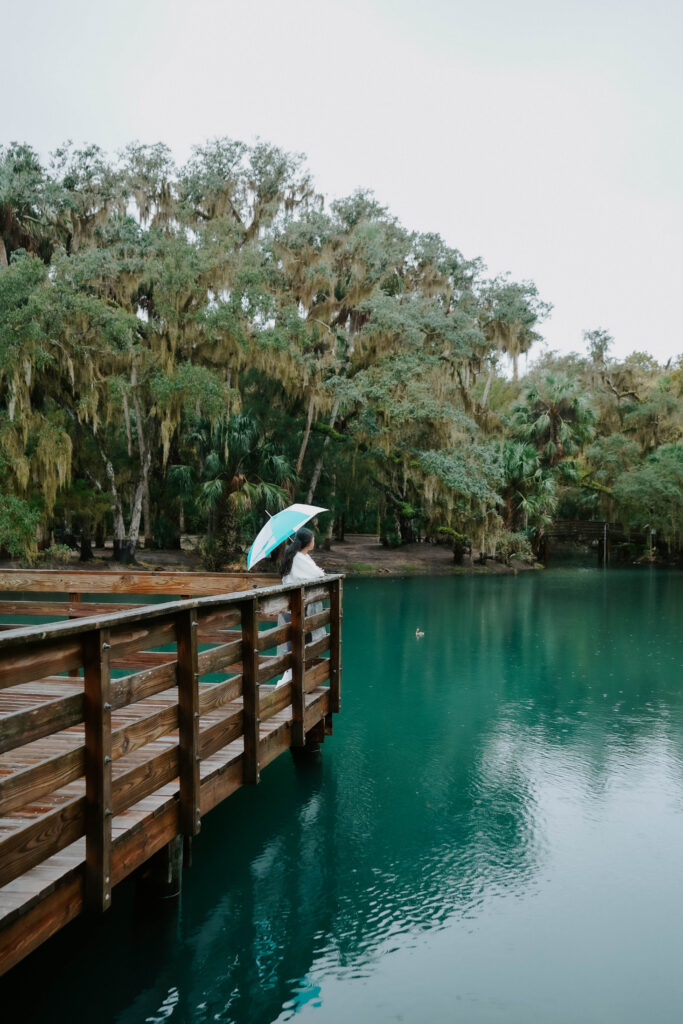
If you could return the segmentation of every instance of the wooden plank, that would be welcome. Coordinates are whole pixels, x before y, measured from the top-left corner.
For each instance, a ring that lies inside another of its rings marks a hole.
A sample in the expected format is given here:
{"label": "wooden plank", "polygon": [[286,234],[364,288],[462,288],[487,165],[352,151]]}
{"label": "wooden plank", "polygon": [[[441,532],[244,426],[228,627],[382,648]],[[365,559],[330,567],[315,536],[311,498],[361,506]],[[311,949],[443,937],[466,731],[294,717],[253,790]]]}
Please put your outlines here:
{"label": "wooden plank", "polygon": [[48,794],[68,784],[83,775],[85,771],[85,746],[81,746],[60,755],[43,760],[36,764],[13,773],[0,779],[0,814],[6,814],[25,805],[36,802]]}
{"label": "wooden plank", "polygon": [[206,814],[242,786],[243,769],[242,764],[242,756],[240,755],[235,761],[222,767],[211,774],[207,780],[202,782],[201,793],[201,805],[202,815]]}
{"label": "wooden plank", "polygon": [[212,684],[205,684],[200,687],[199,701],[200,715],[229,703],[242,695],[243,683],[241,675],[220,683]]}
{"label": "wooden plank", "polygon": [[152,668],[123,677],[111,681],[111,703],[114,710],[140,701],[159,692],[176,685],[177,665],[174,654],[170,653],[166,656],[174,659]]}
{"label": "wooden plank", "polygon": [[111,659],[121,659],[130,654],[144,651],[148,651],[152,648],[172,643],[176,640],[175,627],[175,616],[163,617],[132,625],[127,624],[111,629]]}
{"label": "wooden plank", "polygon": [[34,819],[28,824],[11,832],[0,841],[0,887],[5,885],[77,839],[84,834],[86,818],[86,799],[82,797],[66,802]]}
{"label": "wooden plank", "polygon": [[305,675],[304,684],[304,689],[307,694],[316,689],[329,679],[330,664],[329,660],[321,660],[319,663],[308,670]]}
{"label": "wooden plank", "polygon": [[73,726],[83,721],[84,706],[84,694],[80,693],[44,702],[32,708],[0,716],[0,753],[11,750],[40,738]]}
{"label": "wooden plank", "polygon": [[199,777],[199,686],[197,636],[198,623],[193,609],[179,613],[176,617],[177,656],[179,755],[180,797],[180,823],[183,834],[189,836],[197,834],[200,830]]}
{"label": "wooden plank", "polygon": [[240,615],[239,608],[236,608],[232,605],[223,605],[217,609],[212,607],[208,608],[197,608],[200,635],[202,630],[215,628],[228,629],[239,625],[240,621]]}
{"label": "wooden plank", "polygon": [[178,776],[179,758],[179,748],[174,745],[117,777],[113,782],[113,814],[117,815],[172,780]]}
{"label": "wooden plank", "polygon": [[318,640],[305,645],[306,660],[312,660],[330,649],[330,638],[329,634],[327,634]]}
{"label": "wooden plank", "polygon": [[257,645],[260,652],[288,641],[290,637],[290,627],[289,622],[268,630],[260,631],[258,637],[258,641]]}
{"label": "wooden plank", "polygon": [[305,702],[304,697],[304,679],[306,656],[304,621],[305,614],[303,588],[298,588],[290,593],[292,678],[291,685],[292,721],[291,740],[293,748],[305,746],[304,719]]}
{"label": "wooden plank", "polygon": [[198,657],[198,671],[200,675],[205,675],[222,670],[242,660],[242,640],[240,639],[200,653]]}
{"label": "wooden plank", "polygon": [[[48,675],[60,674],[82,666],[82,653],[80,639],[70,637],[63,640],[42,641],[39,636],[31,635],[17,650],[12,648],[0,650],[0,689],[43,678]],[[36,628],[27,626],[28,631]]]}
{"label": "wooden plank", "polygon": [[86,841],[85,898],[88,909],[105,911],[111,904],[112,750],[110,688],[110,637],[109,630],[92,630],[83,636],[83,648],[85,711]]}
{"label": "wooden plank", "polygon": [[0,976],[8,971],[79,914],[83,906],[83,869],[69,872],[50,896],[13,921],[10,927],[0,929]]}
{"label": "wooden plank", "polygon": [[113,730],[111,737],[111,758],[115,760],[144,746],[148,743],[170,732],[178,727],[178,705],[174,703],[159,710],[131,724]]}
{"label": "wooden plank", "polygon": [[199,749],[201,760],[207,758],[244,734],[244,713],[242,709],[236,709],[230,716],[222,719],[201,731],[199,739]]}
{"label": "wooden plank", "polygon": [[259,683],[266,683],[273,678],[292,666],[292,654],[288,652],[277,657],[265,659],[260,662],[259,673],[258,677]]}
{"label": "wooden plank", "polygon": [[173,652],[141,651],[129,654],[123,657],[114,657],[111,661],[111,667],[118,669],[134,668],[139,669],[161,665],[168,663],[169,659],[174,657]]}
{"label": "wooden plank", "polygon": [[112,878],[114,885],[118,883],[179,834],[179,804],[177,798],[170,798],[154,814],[144,816],[135,827],[123,835],[114,845],[112,857]]}
{"label": "wooden plank", "polygon": [[86,593],[126,593],[168,595],[182,594],[192,596],[235,593],[250,590],[260,586],[270,586],[278,580],[274,574],[248,575],[244,573],[210,573],[100,570],[93,572],[88,571],[40,570],[0,570],[0,590],[65,593],[73,592]]}
{"label": "wooden plank", "polygon": [[257,603],[255,597],[241,604],[241,625],[243,641],[243,688],[244,734],[243,779],[245,784],[257,784],[260,776],[259,749],[259,717],[258,650],[256,646],[258,630],[257,619]]}
{"label": "wooden plank", "polygon": [[270,692],[265,694],[261,699],[260,704],[260,717],[262,723],[266,721],[290,705],[292,701],[292,687],[290,683],[270,688]]}
{"label": "wooden plank", "polygon": [[330,584],[330,712],[339,713],[341,709],[342,648],[342,579],[337,579]]}
{"label": "wooden plank", "polygon": [[319,613],[305,617],[305,627],[306,631],[312,631],[326,625],[330,622],[330,610],[326,609]]}

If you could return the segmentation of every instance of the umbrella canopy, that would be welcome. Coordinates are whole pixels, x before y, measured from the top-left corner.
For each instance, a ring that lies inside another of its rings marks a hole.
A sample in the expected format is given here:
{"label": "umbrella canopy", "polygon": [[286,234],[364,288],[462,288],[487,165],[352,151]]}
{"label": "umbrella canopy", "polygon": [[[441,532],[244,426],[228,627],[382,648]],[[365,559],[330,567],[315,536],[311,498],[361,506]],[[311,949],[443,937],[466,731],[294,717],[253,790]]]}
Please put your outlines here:
{"label": "umbrella canopy", "polygon": [[258,534],[249,551],[247,558],[247,569],[249,570],[258,562],[264,558],[317,514],[329,510],[325,508],[302,504],[293,504],[270,518]]}

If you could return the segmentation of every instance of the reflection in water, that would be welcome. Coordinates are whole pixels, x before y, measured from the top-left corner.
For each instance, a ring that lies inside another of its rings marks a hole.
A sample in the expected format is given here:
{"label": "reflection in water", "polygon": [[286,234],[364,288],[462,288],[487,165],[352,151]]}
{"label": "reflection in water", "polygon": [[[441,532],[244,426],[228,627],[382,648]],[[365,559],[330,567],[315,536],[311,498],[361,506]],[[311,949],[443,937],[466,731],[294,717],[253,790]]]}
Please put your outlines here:
{"label": "reflection in water", "polygon": [[77,1020],[84,993],[64,992],[58,977],[76,957],[93,999],[113,974],[101,1020],[263,1022],[277,1020],[416,1020],[643,1020],[674,1021],[683,989],[676,979],[677,922],[683,913],[678,861],[683,835],[683,714],[681,688],[680,577],[671,573],[568,571],[515,578],[346,582],[344,708],[319,762],[300,766],[286,756],[267,769],[258,789],[241,791],[205,819],[179,904],[138,907],[132,883],[119,888],[114,909],[93,927],[80,920],[9,978],[3,997],[10,1006],[31,973],[47,976],[34,1019]]}

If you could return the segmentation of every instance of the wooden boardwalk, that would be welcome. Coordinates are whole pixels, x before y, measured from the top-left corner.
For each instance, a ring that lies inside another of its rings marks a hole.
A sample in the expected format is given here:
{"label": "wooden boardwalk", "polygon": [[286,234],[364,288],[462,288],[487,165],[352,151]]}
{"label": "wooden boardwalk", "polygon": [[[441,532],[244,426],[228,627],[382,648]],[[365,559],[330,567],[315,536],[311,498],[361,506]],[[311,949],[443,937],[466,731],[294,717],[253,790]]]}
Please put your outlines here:
{"label": "wooden boardwalk", "polygon": [[[202,816],[242,785],[258,783],[261,770],[284,750],[323,739],[340,704],[341,654],[341,578],[331,576],[306,587],[283,587],[261,578],[259,589],[237,590],[255,581],[247,576],[227,580],[236,592],[109,611],[112,605],[81,603],[81,594],[104,586],[101,574],[22,575],[10,579],[0,573],[0,589],[58,592],[60,582],[71,599],[66,604],[53,599],[0,601],[0,616],[72,614],[73,619],[52,624],[5,629],[0,635],[0,974],[6,971],[83,910],[102,911],[110,905],[114,886],[181,834],[188,839],[199,831]],[[117,593],[163,593],[179,589],[200,591],[226,585],[225,575],[216,580],[193,574],[119,574],[113,583]],[[329,624],[329,634],[306,644],[311,631]],[[273,685],[287,667],[292,669],[292,683]],[[291,639],[291,653],[277,655],[275,646]],[[330,607],[308,615],[311,604],[323,600]],[[282,611],[291,611],[291,625],[276,621]]]}

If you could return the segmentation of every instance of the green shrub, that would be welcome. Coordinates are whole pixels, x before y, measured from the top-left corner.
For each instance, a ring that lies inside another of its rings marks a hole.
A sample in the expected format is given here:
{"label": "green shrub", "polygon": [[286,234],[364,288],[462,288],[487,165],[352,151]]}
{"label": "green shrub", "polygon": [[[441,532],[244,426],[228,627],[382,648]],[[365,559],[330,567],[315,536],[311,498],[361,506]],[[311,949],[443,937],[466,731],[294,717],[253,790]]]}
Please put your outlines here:
{"label": "green shrub", "polygon": [[39,511],[31,506],[24,500],[10,494],[0,494],[0,548],[8,553],[10,557],[21,557],[30,562],[35,560],[37,552],[37,543],[36,532],[40,517]]}
{"label": "green shrub", "polygon": [[533,553],[530,542],[527,536],[523,532],[515,533],[506,532],[499,534],[496,540],[496,558],[508,566],[512,558],[530,562],[534,559]]}

